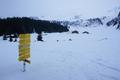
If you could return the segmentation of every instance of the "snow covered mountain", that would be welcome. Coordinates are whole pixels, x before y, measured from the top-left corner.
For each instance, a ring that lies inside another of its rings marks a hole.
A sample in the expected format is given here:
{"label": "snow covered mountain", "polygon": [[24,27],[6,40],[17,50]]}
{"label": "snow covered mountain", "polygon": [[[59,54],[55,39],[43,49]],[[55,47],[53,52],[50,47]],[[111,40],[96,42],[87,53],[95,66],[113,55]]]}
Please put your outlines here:
{"label": "snow covered mountain", "polygon": [[108,22],[107,21],[107,26],[112,26],[110,25],[114,26],[118,26],[117,27],[116,29],[120,29],[120,12],[119,12],[118,16],[114,18]]}
{"label": "snow covered mountain", "polygon": [[92,18],[86,19],[82,18],[81,14],[79,17],[79,15],[72,17],[74,18],[69,18],[66,20],[53,20],[53,21],[61,24],[66,26],[75,27],[91,27],[91,26],[95,27],[103,25],[105,25],[109,26],[113,24],[114,27],[114,24],[118,24],[119,27],[119,25],[120,17],[119,19],[120,13],[120,7],[116,7],[118,8],[115,8],[111,10],[107,11],[109,12],[108,15],[102,17]]}
{"label": "snow covered mountain", "polygon": [[95,26],[99,25],[103,25],[103,21],[101,21],[105,19],[103,18],[95,18],[85,19],[87,20],[80,18],[78,19],[69,20],[63,21],[53,21],[59,23],[66,26],[75,27],[89,27],[94,25]]}

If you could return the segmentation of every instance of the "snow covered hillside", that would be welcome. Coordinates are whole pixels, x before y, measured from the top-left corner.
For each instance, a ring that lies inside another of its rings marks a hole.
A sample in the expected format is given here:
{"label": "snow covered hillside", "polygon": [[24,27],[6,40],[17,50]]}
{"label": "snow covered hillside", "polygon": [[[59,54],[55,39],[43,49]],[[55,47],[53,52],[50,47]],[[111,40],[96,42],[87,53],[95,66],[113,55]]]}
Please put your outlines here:
{"label": "snow covered hillside", "polygon": [[[87,27],[81,28],[83,27],[77,28],[79,32],[79,34],[71,34],[72,29],[74,28],[71,28],[70,32],[60,33],[49,33],[43,34],[43,38],[44,42],[40,42],[36,41],[36,34],[32,34],[31,43],[31,56],[30,61],[31,59],[31,64],[27,64],[27,70],[26,72],[22,72],[22,68],[23,68],[22,62],[18,62],[17,60],[18,56],[18,42],[13,42],[3,41],[1,36],[0,39],[0,80],[120,80],[120,39],[119,34],[120,36],[120,31],[112,27],[101,26],[97,27]],[[84,31],[87,31],[91,34],[83,34]],[[77,29],[75,27],[74,30],[76,30]]]}
{"label": "snow covered hillside", "polygon": [[[105,25],[109,26],[112,25],[113,26],[117,24],[119,25],[120,24],[119,20],[120,22],[120,6],[119,6],[117,7],[116,7],[108,11],[107,15],[99,16],[96,17],[92,16],[89,18],[84,18],[83,16],[79,15],[75,15],[75,16],[62,19],[58,20],[53,20],[53,22],[60,23],[61,25],[73,27],[97,27],[103,25],[104,26]],[[119,29],[118,27],[117,29]]]}

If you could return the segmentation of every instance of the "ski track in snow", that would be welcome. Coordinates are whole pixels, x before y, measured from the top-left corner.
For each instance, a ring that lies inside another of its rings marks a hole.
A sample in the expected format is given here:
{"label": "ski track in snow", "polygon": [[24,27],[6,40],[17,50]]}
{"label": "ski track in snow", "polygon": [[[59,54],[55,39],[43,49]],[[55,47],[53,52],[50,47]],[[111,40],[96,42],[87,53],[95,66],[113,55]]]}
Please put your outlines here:
{"label": "ski track in snow", "polygon": [[102,63],[100,62],[95,63],[103,67],[105,67],[112,70],[120,73],[120,69],[118,69],[114,67],[107,65],[103,62]]}

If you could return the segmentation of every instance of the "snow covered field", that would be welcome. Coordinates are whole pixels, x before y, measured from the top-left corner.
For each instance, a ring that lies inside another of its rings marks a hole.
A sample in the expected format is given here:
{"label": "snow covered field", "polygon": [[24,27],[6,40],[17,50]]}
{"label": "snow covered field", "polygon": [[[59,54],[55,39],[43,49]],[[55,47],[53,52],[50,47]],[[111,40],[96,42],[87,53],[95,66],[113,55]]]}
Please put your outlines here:
{"label": "snow covered field", "polygon": [[[18,62],[17,60],[18,56],[18,42],[13,42],[3,41],[1,36],[0,39],[0,80],[120,80],[120,31],[112,27],[105,27],[101,27],[79,28],[79,34],[71,34],[71,32],[61,33],[49,33],[43,34],[43,38],[44,42],[40,42],[36,41],[36,34],[32,34],[31,49],[31,56],[30,61],[31,59],[31,64],[27,64],[27,70],[26,72],[22,72],[23,65],[22,62]],[[83,31],[87,31],[91,33],[89,34],[82,34]]]}

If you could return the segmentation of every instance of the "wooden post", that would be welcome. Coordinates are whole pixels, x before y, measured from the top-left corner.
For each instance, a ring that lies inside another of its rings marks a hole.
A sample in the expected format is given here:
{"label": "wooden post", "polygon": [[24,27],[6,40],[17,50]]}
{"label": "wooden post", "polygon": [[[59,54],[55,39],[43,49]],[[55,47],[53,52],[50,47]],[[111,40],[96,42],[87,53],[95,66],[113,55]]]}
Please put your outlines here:
{"label": "wooden post", "polygon": [[27,71],[26,70],[26,63],[27,62],[23,61],[23,72]]}

